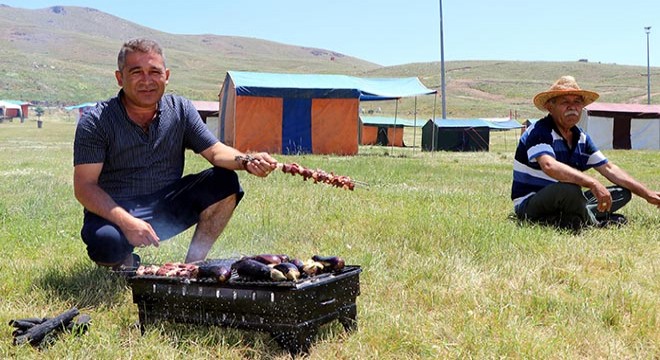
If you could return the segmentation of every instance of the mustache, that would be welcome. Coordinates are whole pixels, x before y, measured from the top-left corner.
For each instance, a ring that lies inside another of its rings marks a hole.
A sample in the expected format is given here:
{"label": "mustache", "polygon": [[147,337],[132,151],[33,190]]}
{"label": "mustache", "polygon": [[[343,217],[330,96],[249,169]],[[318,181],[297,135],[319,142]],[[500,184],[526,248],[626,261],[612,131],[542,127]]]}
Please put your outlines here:
{"label": "mustache", "polygon": [[573,110],[569,110],[564,113],[564,116],[569,116],[573,115],[578,116],[580,115],[577,111]]}

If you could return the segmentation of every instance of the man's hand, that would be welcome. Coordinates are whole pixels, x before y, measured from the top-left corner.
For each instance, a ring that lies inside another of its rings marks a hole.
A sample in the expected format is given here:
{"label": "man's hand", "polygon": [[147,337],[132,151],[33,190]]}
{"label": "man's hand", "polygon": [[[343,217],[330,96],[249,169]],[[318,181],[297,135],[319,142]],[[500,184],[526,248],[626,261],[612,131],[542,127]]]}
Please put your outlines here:
{"label": "man's hand", "polygon": [[660,209],[660,192],[654,192],[652,191],[648,197],[646,197],[647,202],[648,202],[653,205],[654,205]]}
{"label": "man's hand", "polygon": [[271,172],[277,168],[278,162],[267,153],[263,152],[246,155],[247,159],[243,162],[245,170],[249,173],[260,177],[264,177],[268,176]]}
{"label": "man's hand", "polygon": [[142,248],[151,245],[158,247],[159,245],[159,238],[150,224],[140,219],[130,216],[121,222],[120,228],[130,244],[136,247]]}
{"label": "man's hand", "polygon": [[635,179],[622,169],[613,163],[609,162],[601,166],[594,168],[600,173],[613,183],[625,188],[644,199],[649,203],[659,208],[660,208],[660,192],[650,190],[643,184]]}
{"label": "man's hand", "polygon": [[593,185],[589,186],[589,188],[596,197],[598,201],[597,210],[600,212],[607,212],[611,209],[612,203],[612,199],[611,194],[605,186],[597,181],[595,179]]}

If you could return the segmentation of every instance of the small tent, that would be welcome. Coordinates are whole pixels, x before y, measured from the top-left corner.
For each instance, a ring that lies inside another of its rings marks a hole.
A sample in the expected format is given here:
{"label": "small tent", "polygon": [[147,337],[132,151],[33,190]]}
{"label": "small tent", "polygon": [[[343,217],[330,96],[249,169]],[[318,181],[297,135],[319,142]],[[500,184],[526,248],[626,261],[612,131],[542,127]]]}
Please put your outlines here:
{"label": "small tent", "polygon": [[21,101],[7,100],[0,100],[0,118],[7,118],[11,119],[12,118],[19,117],[22,119],[27,116],[27,105],[30,103],[19,102]]}
{"label": "small tent", "polygon": [[422,128],[422,150],[427,151],[489,151],[490,135],[490,131],[508,130],[522,128],[521,124],[514,119],[500,120],[488,120],[476,118],[478,119],[437,119],[433,122],[430,118]]}
{"label": "small tent", "polygon": [[97,102],[87,102],[79,104],[65,107],[65,110],[70,111],[74,111],[75,109],[75,122],[78,122],[80,118],[85,112],[90,110],[91,109],[96,106]]}
{"label": "small tent", "polygon": [[406,146],[403,141],[404,127],[411,127],[422,126],[424,122],[405,119],[400,119],[391,117],[373,116],[360,116],[361,127],[360,128],[360,145],[367,145],[395,146],[402,147]]}
{"label": "small tent", "polygon": [[217,135],[221,141],[242,151],[263,151],[286,154],[304,153],[350,155],[358,153],[359,101],[395,99],[407,96],[430,94],[437,92],[423,86],[418,78],[360,78],[342,75],[282,74],[228,71],[219,95],[220,107]]}
{"label": "small tent", "polygon": [[219,110],[219,103],[216,101],[206,101],[192,100],[193,105],[197,110],[204,123],[207,123],[207,119],[210,117],[217,117]]}
{"label": "small tent", "polygon": [[585,107],[578,126],[588,133],[598,148],[603,149],[660,149],[660,105],[602,103],[596,102]]}

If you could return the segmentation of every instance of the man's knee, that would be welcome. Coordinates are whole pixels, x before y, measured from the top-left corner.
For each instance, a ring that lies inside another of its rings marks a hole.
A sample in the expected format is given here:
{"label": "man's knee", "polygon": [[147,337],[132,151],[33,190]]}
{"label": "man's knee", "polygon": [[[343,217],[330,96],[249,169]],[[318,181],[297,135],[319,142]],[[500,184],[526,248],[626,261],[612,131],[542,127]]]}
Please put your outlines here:
{"label": "man's knee", "polygon": [[89,258],[100,265],[112,265],[121,262],[127,255],[131,253],[133,249],[117,228],[111,225],[106,225],[99,227],[94,227],[85,225],[81,231],[81,236],[83,241],[87,246],[87,250]]}
{"label": "man's knee", "polygon": [[571,212],[582,212],[586,207],[587,200],[582,191],[582,188],[578,185],[574,184],[560,183],[554,190],[556,194],[558,201],[562,204],[564,209]]}
{"label": "man's knee", "polygon": [[236,206],[238,202],[238,194],[230,194],[230,195],[212,204],[202,211],[200,215],[200,220],[217,217],[231,217]]}
{"label": "man's knee", "polygon": [[555,183],[548,186],[540,191],[525,202],[518,213],[519,218],[534,220],[560,216],[571,216],[576,215],[582,217],[586,217],[586,199],[578,185],[565,183]]}
{"label": "man's knee", "polygon": [[187,200],[189,202],[196,203],[198,211],[203,211],[233,195],[234,208],[239,203],[244,193],[241,187],[237,173],[234,171],[217,167],[213,167],[198,174],[198,179],[193,187]]}

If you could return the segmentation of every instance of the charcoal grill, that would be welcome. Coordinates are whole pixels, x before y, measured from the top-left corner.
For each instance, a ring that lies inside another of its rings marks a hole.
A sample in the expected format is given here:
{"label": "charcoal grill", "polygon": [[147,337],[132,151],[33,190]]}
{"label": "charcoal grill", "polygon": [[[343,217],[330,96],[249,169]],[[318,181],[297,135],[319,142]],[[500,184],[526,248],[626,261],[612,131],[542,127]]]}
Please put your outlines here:
{"label": "charcoal grill", "polygon": [[[209,280],[172,278],[148,275],[130,277],[128,281],[132,289],[134,303],[138,306],[140,328],[144,332],[145,326],[161,321],[209,325],[215,325],[267,332],[285,349],[293,355],[307,353],[320,326],[337,319],[347,332],[357,329],[357,316],[356,299],[360,292],[359,285],[360,266],[348,264],[344,269],[331,273],[326,273],[293,281],[249,281],[241,279],[234,273],[228,281],[222,284]],[[226,263],[230,260],[210,260],[205,263]]]}

